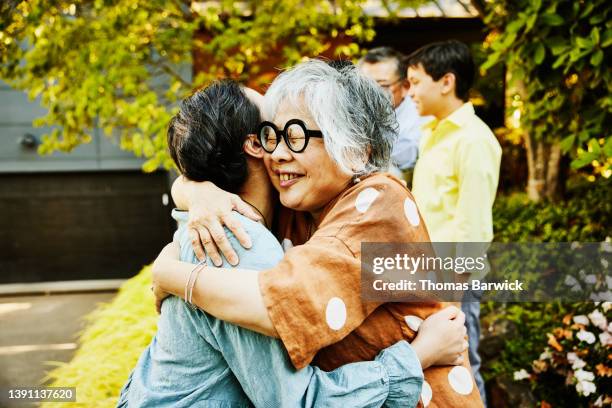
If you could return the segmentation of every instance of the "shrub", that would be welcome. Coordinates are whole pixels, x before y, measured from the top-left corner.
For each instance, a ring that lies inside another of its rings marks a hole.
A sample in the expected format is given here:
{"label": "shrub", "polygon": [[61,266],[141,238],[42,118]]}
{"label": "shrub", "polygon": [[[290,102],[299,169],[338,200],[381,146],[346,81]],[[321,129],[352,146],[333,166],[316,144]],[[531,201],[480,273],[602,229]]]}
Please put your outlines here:
{"label": "shrub", "polygon": [[157,315],[155,311],[153,295],[149,289],[151,282],[151,272],[149,267],[145,267],[137,276],[129,280],[122,286],[117,295],[110,303],[102,305],[86,317],[88,324],[79,339],[80,347],[70,362],[61,364],[48,374],[48,379],[52,380],[50,386],[61,387],[76,387],[77,403],[43,403],[42,408],[97,407],[115,407],[120,390],[145,347],[149,344],[156,331]]}
{"label": "shrub", "polygon": [[611,231],[612,223],[612,201],[609,196],[612,189],[612,179],[602,179],[597,182],[581,182],[568,189],[568,195],[565,201],[556,203],[545,201],[535,203],[528,200],[525,194],[518,193],[507,196],[498,197],[494,206],[494,220],[495,242],[597,242],[604,241]]}
{"label": "shrub", "polygon": [[[609,303],[526,303],[502,304],[490,302],[481,306],[484,332],[495,331],[495,326],[510,326],[503,335],[501,350],[484,361],[483,375],[487,381],[499,376],[511,376],[517,381],[528,380],[534,394],[544,406],[600,406],[611,403],[612,396],[604,393],[612,387],[610,361],[611,352],[609,323],[612,317]],[[602,179],[595,183],[579,183],[568,189],[567,201],[559,203],[543,202],[535,203],[528,201],[524,193],[499,197],[495,204],[494,213],[495,240],[501,242],[591,242],[610,241],[612,205],[609,199],[611,180]],[[488,350],[481,350],[485,356]]]}

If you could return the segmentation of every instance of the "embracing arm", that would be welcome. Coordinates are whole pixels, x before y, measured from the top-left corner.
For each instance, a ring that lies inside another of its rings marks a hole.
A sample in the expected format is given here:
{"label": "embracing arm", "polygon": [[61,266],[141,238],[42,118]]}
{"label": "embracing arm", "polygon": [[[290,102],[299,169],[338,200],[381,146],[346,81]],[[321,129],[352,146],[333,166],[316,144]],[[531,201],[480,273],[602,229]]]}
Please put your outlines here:
{"label": "embracing arm", "polygon": [[[209,267],[204,267],[199,274],[193,290],[193,303],[203,310],[220,319],[272,337],[279,337],[270,319],[259,288],[258,279],[258,271],[246,269],[229,269]],[[184,298],[186,284],[194,265],[190,263],[178,261],[178,247],[177,243],[170,243],[160,254],[153,265],[153,276],[154,286],[159,288],[164,292]]]}
{"label": "embracing arm", "polygon": [[[279,338],[279,334],[270,318],[259,287],[259,272],[254,270],[205,267],[201,270],[194,286],[192,302],[198,307],[219,319],[271,337]],[[432,365],[461,364],[461,356],[457,357],[467,347],[467,343],[462,340],[465,335],[465,316],[457,307],[448,307],[426,319],[422,324],[419,333],[411,344],[420,361],[422,367],[426,368]],[[178,260],[178,244],[174,241],[165,247],[153,264],[153,282],[159,302],[163,301],[163,292],[184,298],[186,282],[195,265]],[[444,332],[447,336],[439,336]]]}

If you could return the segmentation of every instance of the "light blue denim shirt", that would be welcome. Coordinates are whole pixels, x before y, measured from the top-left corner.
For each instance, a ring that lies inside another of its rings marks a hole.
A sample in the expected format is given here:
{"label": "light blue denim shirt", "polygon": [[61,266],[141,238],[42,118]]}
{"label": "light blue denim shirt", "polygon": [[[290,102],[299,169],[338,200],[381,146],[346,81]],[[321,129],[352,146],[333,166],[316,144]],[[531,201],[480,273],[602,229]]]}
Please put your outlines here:
{"label": "light blue denim shirt", "polygon": [[[301,370],[295,370],[281,341],[217,319],[201,310],[190,307],[179,297],[170,297],[163,302],[156,335],[142,355],[121,392],[118,407],[272,407],[379,407],[383,405],[390,407],[414,407],[418,402],[424,377],[419,362],[409,343],[402,341],[382,351],[374,361],[349,364],[330,372],[323,371],[316,367],[308,366]],[[282,248],[273,235],[262,225],[240,215],[236,215],[253,241],[253,247],[249,250],[242,248],[235,237],[227,231],[231,243],[236,250],[240,260],[239,268],[261,270],[275,266],[283,257]],[[191,242],[186,225],[188,213],[174,210],[172,216],[180,223],[174,239],[180,244],[180,259],[194,264],[198,261],[191,247]],[[225,259],[223,267],[232,268]]]}
{"label": "light blue denim shirt", "polygon": [[392,162],[401,170],[409,169],[415,167],[419,152],[419,146],[421,135],[421,126],[431,119],[428,117],[422,117],[419,115],[415,105],[411,98],[408,95],[395,110],[396,116],[399,126],[398,133],[398,137],[393,147],[391,155]]}

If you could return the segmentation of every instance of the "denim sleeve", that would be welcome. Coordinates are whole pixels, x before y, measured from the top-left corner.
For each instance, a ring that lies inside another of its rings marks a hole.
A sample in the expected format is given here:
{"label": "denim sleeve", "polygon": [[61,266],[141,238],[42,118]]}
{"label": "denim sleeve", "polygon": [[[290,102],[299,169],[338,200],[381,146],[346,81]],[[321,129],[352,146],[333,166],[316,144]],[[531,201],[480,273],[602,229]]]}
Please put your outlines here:
{"label": "denim sleeve", "polygon": [[405,341],[401,341],[379,353],[375,360],[344,365],[331,372],[327,372],[313,366],[307,366],[300,370],[295,370],[281,341],[217,319],[205,313],[200,313],[201,320],[197,326],[201,335],[210,339],[224,357],[230,369],[240,383],[245,393],[256,407],[308,407],[331,406],[358,407],[413,407],[418,403],[423,379],[423,374],[417,357],[409,344]]}
{"label": "denim sleeve", "polygon": [[420,363],[416,354],[407,341],[403,340],[390,347],[382,351],[376,358],[384,367],[389,378],[389,393],[386,401],[384,407],[392,408],[399,407],[416,407],[419,401],[421,392],[422,385],[424,380],[423,373]]}

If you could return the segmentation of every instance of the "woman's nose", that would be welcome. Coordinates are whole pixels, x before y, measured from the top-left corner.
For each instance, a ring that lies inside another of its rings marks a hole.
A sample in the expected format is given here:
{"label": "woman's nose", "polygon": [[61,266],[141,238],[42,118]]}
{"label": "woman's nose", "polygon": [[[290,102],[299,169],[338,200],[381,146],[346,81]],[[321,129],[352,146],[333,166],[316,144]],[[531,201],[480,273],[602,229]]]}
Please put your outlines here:
{"label": "woman's nose", "polygon": [[271,156],[274,161],[278,162],[282,162],[289,161],[293,158],[292,153],[286,144],[283,138],[280,138],[280,140],[274,151],[272,152]]}

